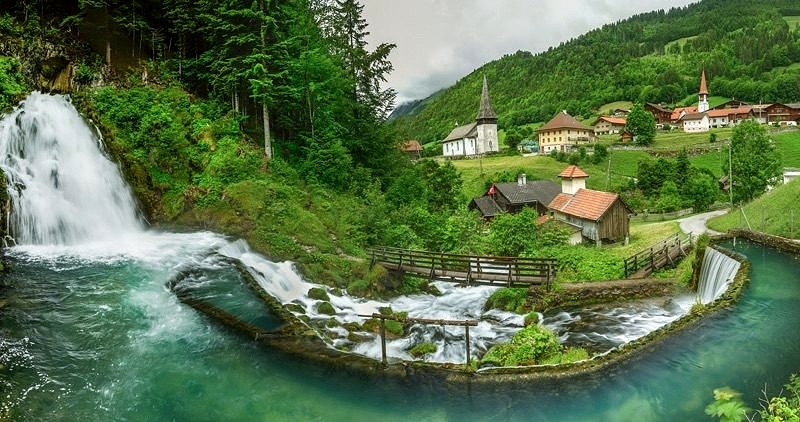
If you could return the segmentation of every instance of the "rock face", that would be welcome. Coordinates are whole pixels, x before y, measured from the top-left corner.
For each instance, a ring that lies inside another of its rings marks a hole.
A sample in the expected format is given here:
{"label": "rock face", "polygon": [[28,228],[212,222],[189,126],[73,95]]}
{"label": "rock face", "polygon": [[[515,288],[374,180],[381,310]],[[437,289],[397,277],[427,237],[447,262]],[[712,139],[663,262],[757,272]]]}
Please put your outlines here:
{"label": "rock face", "polygon": [[15,58],[20,62],[21,68],[30,88],[46,92],[63,93],[69,93],[76,87],[76,71],[81,59],[90,56],[91,52],[87,46],[68,37],[57,42],[52,42],[32,37],[12,37],[8,36],[0,38],[0,55]]}

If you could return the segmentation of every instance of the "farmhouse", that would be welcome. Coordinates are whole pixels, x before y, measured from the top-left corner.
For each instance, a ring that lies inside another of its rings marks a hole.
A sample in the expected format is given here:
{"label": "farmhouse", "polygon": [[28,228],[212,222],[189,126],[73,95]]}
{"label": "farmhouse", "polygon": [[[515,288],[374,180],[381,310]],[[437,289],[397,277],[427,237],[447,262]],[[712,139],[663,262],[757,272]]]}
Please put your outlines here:
{"label": "farmhouse", "polygon": [[417,140],[407,140],[401,144],[401,150],[409,156],[413,160],[421,158],[421,154],[423,150],[422,146],[420,144]]}
{"label": "farmhouse", "polygon": [[562,193],[558,194],[548,206],[554,218],[581,227],[581,232],[584,238],[594,241],[598,246],[604,241],[627,241],[629,237],[629,222],[632,211],[622,200],[618,194],[592,190],[585,188],[585,179],[589,177],[583,170],[571,164],[558,175],[562,180]]}
{"label": "farmhouse", "polygon": [[644,106],[645,110],[651,113],[655,118],[657,124],[661,125],[668,124],[672,122],[672,110],[669,109],[661,105],[652,103],[646,103]]}
{"label": "farmhouse", "polygon": [[710,127],[710,123],[709,118],[707,113],[685,113],[679,120],[679,124],[683,129],[684,132],[707,132]]}
{"label": "farmhouse", "polygon": [[527,207],[535,208],[538,214],[546,214],[548,210],[547,205],[562,191],[557,184],[548,180],[528,181],[525,174],[519,174],[517,182],[501,183],[493,184],[488,190],[485,195],[472,200],[469,205],[469,209],[478,209],[485,219],[490,219],[503,212],[516,213]]}
{"label": "farmhouse", "polygon": [[606,134],[615,134],[620,133],[623,131],[626,124],[626,118],[624,117],[601,116],[595,121],[594,126],[594,131],[595,135]]}
{"label": "farmhouse", "polygon": [[497,136],[497,115],[492,108],[491,101],[489,96],[487,80],[484,75],[482,92],[479,109],[475,122],[454,128],[442,142],[443,154],[446,157],[471,156],[500,151]]}
{"label": "farmhouse", "polygon": [[539,147],[539,154],[543,155],[555,151],[559,151],[568,152],[581,145],[587,145],[595,140],[595,136],[594,129],[579,122],[565,111],[558,113],[548,122],[538,129]]}
{"label": "farmhouse", "polygon": [[745,105],[733,108],[712,109],[707,112],[710,127],[718,128],[738,125],[740,123],[744,120],[749,119],[754,117],[753,111],[753,107],[748,105]]}

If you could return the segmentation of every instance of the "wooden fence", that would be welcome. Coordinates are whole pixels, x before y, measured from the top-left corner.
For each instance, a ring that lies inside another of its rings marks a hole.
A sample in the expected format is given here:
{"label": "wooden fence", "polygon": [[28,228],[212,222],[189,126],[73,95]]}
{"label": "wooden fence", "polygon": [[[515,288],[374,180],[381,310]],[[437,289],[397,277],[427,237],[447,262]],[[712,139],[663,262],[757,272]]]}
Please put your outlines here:
{"label": "wooden fence", "polygon": [[681,255],[685,255],[692,246],[691,239],[691,235],[684,235],[677,233],[664,240],[646,249],[639,252],[624,260],[624,270],[626,278],[638,278],[645,277],[656,270],[671,264]]}
{"label": "wooden fence", "polygon": [[557,269],[557,260],[549,258],[536,258],[506,257],[452,254],[410,250],[387,247],[378,247],[370,250],[371,258],[371,265],[379,264],[390,270],[413,273],[431,278],[445,278],[463,280],[465,284],[500,285],[507,287],[528,287],[532,285],[543,285],[548,289],[555,278]]}

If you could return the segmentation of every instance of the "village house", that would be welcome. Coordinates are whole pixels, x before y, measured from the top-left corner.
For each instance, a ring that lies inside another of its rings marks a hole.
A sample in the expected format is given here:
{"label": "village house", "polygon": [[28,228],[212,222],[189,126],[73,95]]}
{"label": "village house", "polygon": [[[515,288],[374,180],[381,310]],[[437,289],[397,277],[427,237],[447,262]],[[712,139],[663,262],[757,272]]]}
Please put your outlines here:
{"label": "village house", "polygon": [[673,111],[661,105],[652,103],[646,103],[644,106],[645,110],[651,113],[654,117],[656,121],[657,125],[661,125],[668,124],[672,123],[672,115]]}
{"label": "village house", "polygon": [[618,194],[593,190],[585,188],[585,181],[589,175],[577,166],[571,165],[558,174],[562,181],[562,192],[553,199],[548,206],[554,218],[581,228],[582,237],[595,242],[598,246],[604,242],[613,242],[622,240],[627,244],[629,237],[629,221],[633,211],[626,205]]}
{"label": "village house", "polygon": [[518,175],[518,182],[496,183],[491,186],[484,196],[474,198],[469,205],[469,209],[479,209],[484,219],[490,219],[503,212],[516,213],[527,207],[534,208],[539,215],[548,213],[548,204],[560,193],[561,189],[556,183],[546,180],[528,181],[525,173]]}
{"label": "village house", "polygon": [[615,134],[620,133],[623,131],[626,124],[626,118],[624,117],[601,116],[594,122],[594,131],[595,135],[608,134]]}
{"label": "village house", "polygon": [[710,124],[709,118],[707,113],[687,113],[682,116],[679,121],[679,124],[683,131],[688,133],[701,132],[709,132]]}
{"label": "village house", "polygon": [[419,142],[416,140],[407,140],[401,144],[401,149],[407,156],[413,160],[420,159],[423,149]]}
{"label": "village house", "polygon": [[565,111],[558,113],[548,122],[538,129],[539,149],[539,154],[544,155],[554,151],[568,152],[582,145],[588,145],[595,140],[595,136],[594,129],[579,122]]}
{"label": "village house", "polygon": [[451,131],[445,139],[441,141],[442,145],[442,152],[445,157],[474,156],[499,151],[499,144],[497,136],[497,116],[492,107],[489,95],[487,80],[484,76],[479,109],[475,122],[457,127]]}
{"label": "village house", "polygon": [[707,112],[710,127],[717,128],[722,127],[735,126],[743,121],[754,117],[753,111],[753,107],[748,105],[744,105],[739,107],[731,108],[712,109]]}

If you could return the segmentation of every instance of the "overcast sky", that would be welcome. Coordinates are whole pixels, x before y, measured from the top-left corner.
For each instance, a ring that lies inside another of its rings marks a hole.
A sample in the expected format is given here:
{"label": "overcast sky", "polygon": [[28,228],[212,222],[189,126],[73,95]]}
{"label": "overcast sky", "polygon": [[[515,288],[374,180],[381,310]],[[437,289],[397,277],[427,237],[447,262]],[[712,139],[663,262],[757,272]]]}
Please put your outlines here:
{"label": "overcast sky", "polygon": [[642,12],[686,5],[695,1],[688,0],[434,0],[361,0],[364,5],[364,16],[369,24],[370,42],[374,45],[384,42],[397,44],[390,57],[395,69],[388,79],[389,85],[398,92],[397,103],[423,98],[439,89],[450,85],[480,66],[503,55],[522,50],[537,53],[598,27]]}

